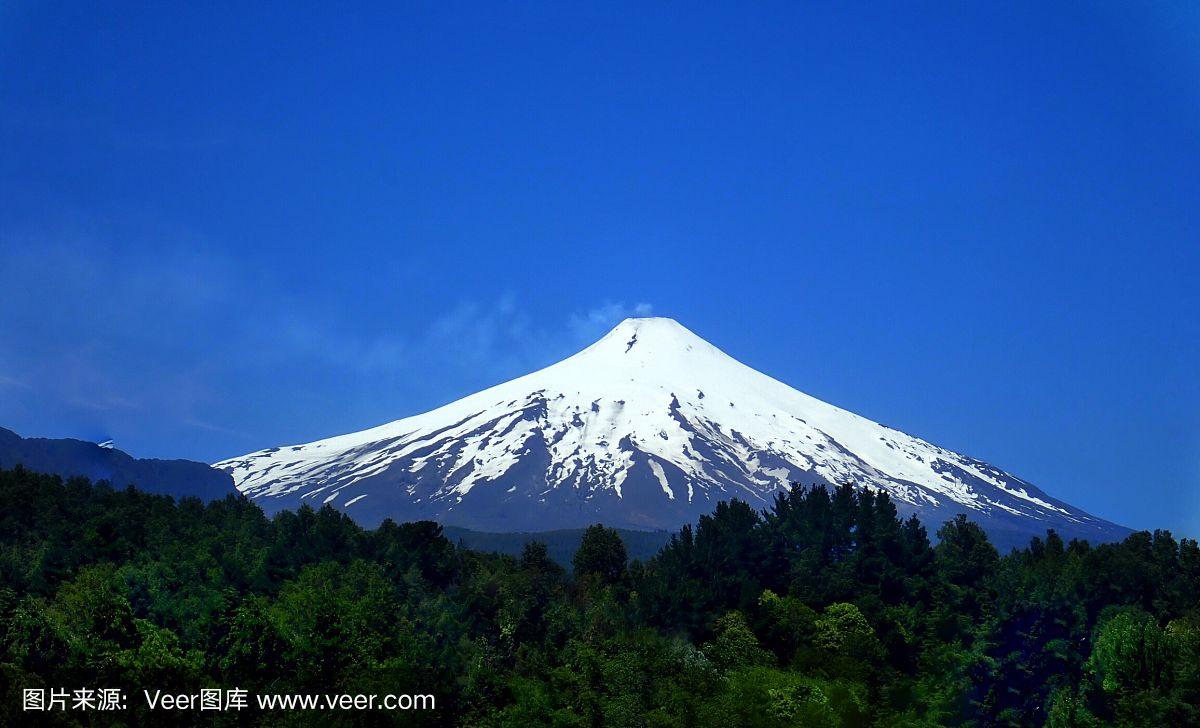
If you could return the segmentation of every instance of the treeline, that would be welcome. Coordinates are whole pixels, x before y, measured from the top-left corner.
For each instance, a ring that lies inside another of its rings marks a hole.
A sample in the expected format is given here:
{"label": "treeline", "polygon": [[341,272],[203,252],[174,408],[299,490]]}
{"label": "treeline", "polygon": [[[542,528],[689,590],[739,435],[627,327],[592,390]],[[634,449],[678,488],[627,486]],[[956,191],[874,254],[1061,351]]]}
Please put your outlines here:
{"label": "treeline", "polygon": [[[484,532],[452,526],[443,526],[443,534],[455,544],[476,551],[493,552],[519,557],[528,543],[535,541],[543,543],[553,560],[570,569],[573,556],[578,549],[586,529],[564,529],[540,532],[512,532],[504,533]],[[616,530],[626,548],[629,558],[645,560],[657,553],[673,534],[667,531],[640,531],[620,528]]]}
{"label": "treeline", "polygon": [[[568,572],[534,542],[517,558],[456,548],[434,523],[393,524],[366,532],[334,509],[285,511],[268,520],[256,506],[236,497],[205,504],[15,470],[0,473],[0,725],[57,724],[612,726],[1200,725],[1200,547],[1164,532],[1134,534],[1121,544],[1064,543],[1054,533],[1001,557],[979,527],[961,517],[939,529],[936,547],[916,519],[900,520],[887,495],[853,489],[795,488],[762,514],[734,501],[679,532],[654,558],[630,563],[618,533],[599,526],[588,530]],[[185,692],[236,686],[257,693],[433,693],[438,701],[434,711],[151,713],[135,698],[143,687]],[[129,707],[120,714],[68,710],[35,715],[21,711],[23,688],[124,687]]]}

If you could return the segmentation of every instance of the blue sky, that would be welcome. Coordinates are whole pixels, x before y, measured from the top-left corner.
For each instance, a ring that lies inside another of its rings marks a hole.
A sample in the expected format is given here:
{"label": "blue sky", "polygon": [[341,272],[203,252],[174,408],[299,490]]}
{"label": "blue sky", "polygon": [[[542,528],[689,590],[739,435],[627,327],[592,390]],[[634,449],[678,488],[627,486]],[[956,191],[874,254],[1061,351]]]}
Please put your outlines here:
{"label": "blue sky", "polygon": [[743,361],[824,400],[1008,469],[1081,508],[1128,525],[1200,536],[1200,9],[1194,3],[949,3],[804,7],[799,4],[385,4],[368,9],[58,3],[16,1],[0,8],[0,424],[26,435],[113,438],[133,455],[212,459],[364,428],[423,410],[562,358],[636,311],[671,316]]}

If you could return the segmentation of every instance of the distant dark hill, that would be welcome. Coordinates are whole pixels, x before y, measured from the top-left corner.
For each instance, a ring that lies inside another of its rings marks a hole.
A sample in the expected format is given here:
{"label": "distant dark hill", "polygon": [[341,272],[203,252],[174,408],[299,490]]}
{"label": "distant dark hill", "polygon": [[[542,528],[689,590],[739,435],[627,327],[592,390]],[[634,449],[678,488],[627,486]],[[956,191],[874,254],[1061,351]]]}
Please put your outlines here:
{"label": "distant dark hill", "polygon": [[19,464],[32,471],[59,475],[63,477],[83,476],[95,481],[107,480],[115,487],[124,487],[131,484],[146,492],[180,497],[193,496],[207,501],[220,498],[234,491],[231,476],[204,463],[184,460],[136,459],[122,451],[75,439],[24,438],[9,430],[0,427],[0,468],[11,468]]}
{"label": "distant dark hill", "polygon": [[[536,541],[544,543],[551,558],[558,563],[569,569],[572,559],[580,544],[585,529],[567,529],[539,532],[494,533],[477,531],[453,526],[443,526],[443,532],[446,538],[475,551],[490,552],[519,556],[526,543]],[[636,559],[645,560],[654,555],[670,540],[672,533],[665,531],[643,531],[624,529],[617,529],[631,560]]]}

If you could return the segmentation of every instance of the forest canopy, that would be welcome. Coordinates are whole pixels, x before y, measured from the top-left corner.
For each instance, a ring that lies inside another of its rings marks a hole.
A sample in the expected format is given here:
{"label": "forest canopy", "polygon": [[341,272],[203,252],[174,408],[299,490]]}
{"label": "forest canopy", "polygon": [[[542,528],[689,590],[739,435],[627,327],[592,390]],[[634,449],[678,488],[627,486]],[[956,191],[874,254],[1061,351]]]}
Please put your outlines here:
{"label": "forest canopy", "polygon": [[[654,557],[630,562],[619,534],[599,524],[588,529],[568,571],[540,543],[529,543],[518,558],[457,547],[434,522],[392,523],[365,531],[333,508],[288,510],[269,519],[251,502],[233,495],[209,504],[17,470],[0,472],[0,725],[28,724],[21,691],[33,687],[158,688],[182,692],[228,686],[273,693],[434,693],[435,710],[190,713],[175,723],[234,725],[692,726],[961,725],[997,726],[1200,725],[1200,547],[1163,531],[1136,533],[1117,544],[1064,543],[1053,531],[1008,554],[998,554],[981,528],[962,516],[941,526],[933,540],[916,518],[901,520],[887,494],[853,488],[795,487],[762,513],[734,500],[676,533]],[[60,725],[149,724],[164,718],[132,698],[124,714],[70,711],[37,716]]]}

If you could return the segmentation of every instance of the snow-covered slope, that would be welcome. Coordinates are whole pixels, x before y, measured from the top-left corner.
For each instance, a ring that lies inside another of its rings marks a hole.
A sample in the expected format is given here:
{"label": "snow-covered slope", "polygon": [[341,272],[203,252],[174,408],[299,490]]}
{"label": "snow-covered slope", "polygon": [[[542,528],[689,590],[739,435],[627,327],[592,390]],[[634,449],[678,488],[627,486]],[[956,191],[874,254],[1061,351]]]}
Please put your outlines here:
{"label": "snow-covered slope", "polygon": [[1043,532],[1046,528],[1098,540],[1121,537],[1128,531],[1053,499],[1030,484],[985,463],[949,451],[815,399],[734,360],[670,318],[627,319],[590,347],[559,363],[428,412],[360,432],[301,445],[273,448],[220,462],[214,466],[231,473],[239,489],[271,511],[305,504],[338,506],[363,523],[426,518],[482,530],[511,531],[577,527],[598,521],[627,527],[673,528],[712,510],[717,501],[735,497],[763,507],[791,483],[850,483],[887,490],[902,511],[915,512],[933,526],[957,513],[966,513],[1000,536]]}

